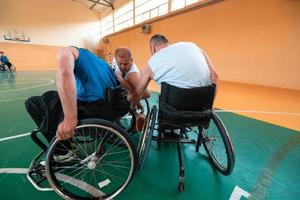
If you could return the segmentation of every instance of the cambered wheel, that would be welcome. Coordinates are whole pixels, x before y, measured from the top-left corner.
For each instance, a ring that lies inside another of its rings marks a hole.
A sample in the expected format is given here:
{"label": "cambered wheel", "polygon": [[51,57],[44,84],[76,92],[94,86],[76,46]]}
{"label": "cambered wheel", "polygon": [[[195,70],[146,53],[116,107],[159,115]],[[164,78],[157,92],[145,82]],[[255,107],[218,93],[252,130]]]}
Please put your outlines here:
{"label": "cambered wheel", "polygon": [[152,136],[154,131],[154,128],[156,120],[157,108],[156,106],[153,106],[151,110],[148,113],[146,117],[146,122],[143,129],[142,133],[140,137],[138,146],[139,162],[139,169],[143,168],[151,145]]}
{"label": "cambered wheel", "polygon": [[202,136],[205,140],[204,145],[206,151],[212,163],[217,170],[224,175],[229,175],[232,173],[234,166],[235,162],[234,149],[229,135],[224,125],[220,119],[216,114],[217,113],[213,113],[210,123],[208,128],[201,131]]}
{"label": "cambered wheel", "polygon": [[127,135],[125,131],[117,125],[109,121],[97,119],[87,119],[79,122],[74,137],[67,141],[59,141],[56,139],[52,142],[46,156],[46,170],[47,178],[51,186],[63,199],[112,199],[122,191],[129,183],[135,172],[137,161],[137,156],[135,148],[131,140]]}

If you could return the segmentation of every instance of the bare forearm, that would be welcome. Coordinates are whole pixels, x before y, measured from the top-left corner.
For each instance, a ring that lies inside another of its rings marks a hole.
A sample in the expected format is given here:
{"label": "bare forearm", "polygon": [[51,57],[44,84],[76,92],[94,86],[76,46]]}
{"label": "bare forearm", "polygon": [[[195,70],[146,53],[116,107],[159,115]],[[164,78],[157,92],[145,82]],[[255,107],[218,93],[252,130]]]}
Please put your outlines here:
{"label": "bare forearm", "polygon": [[61,101],[64,114],[64,117],[67,118],[77,119],[77,108],[76,91],[75,80],[74,75],[69,73],[63,72],[58,72],[57,75],[57,85],[58,91]]}
{"label": "bare forearm", "polygon": [[126,89],[129,93],[133,93],[134,91],[134,90],[130,84],[129,85],[128,81],[123,79],[123,81],[121,83],[122,87]]}

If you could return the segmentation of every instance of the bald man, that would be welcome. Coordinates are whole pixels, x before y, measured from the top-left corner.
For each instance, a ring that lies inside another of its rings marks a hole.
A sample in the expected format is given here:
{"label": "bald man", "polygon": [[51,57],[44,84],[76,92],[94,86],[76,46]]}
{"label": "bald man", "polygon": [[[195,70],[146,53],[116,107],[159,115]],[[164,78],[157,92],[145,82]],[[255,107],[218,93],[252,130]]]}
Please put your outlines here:
{"label": "bald man", "polygon": [[[128,99],[132,98],[131,97],[131,96],[135,96],[136,89],[138,85],[140,77],[140,71],[136,65],[133,61],[132,56],[130,49],[122,47],[115,49],[115,54],[112,65],[112,68],[119,81],[123,88],[125,88],[128,92]],[[141,111],[141,113],[137,113],[135,109],[136,120],[137,118],[136,125],[136,129],[137,131],[141,131],[143,127],[145,119],[145,117],[143,114],[144,110],[142,105],[138,102],[137,106]],[[142,98],[144,99],[149,98],[151,94],[150,93],[147,89],[145,89],[143,95],[142,93]]]}
{"label": "bald man", "polygon": [[[120,47],[115,50],[114,58],[112,64],[112,68],[118,79],[118,80],[123,87],[130,93],[130,95],[134,94],[138,85],[140,77],[140,71],[136,65],[133,61],[132,54],[129,48]],[[147,89],[145,91],[142,98],[146,98],[150,97],[150,93]]]}

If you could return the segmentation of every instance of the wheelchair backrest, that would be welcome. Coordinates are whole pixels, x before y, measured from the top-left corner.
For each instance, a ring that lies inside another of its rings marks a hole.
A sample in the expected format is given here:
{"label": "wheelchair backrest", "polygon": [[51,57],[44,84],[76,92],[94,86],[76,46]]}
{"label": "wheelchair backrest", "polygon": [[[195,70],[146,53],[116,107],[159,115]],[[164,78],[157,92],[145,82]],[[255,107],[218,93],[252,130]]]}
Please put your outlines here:
{"label": "wheelchair backrest", "polygon": [[160,102],[164,102],[170,105],[179,110],[192,111],[202,111],[208,109],[212,109],[215,93],[216,84],[212,84],[208,86],[187,89],[185,88],[179,88],[175,86],[162,82],[161,87]]}
{"label": "wheelchair backrest", "polygon": [[127,90],[123,89],[120,85],[116,87],[110,87],[106,88],[105,93],[105,97],[106,101],[112,104],[113,104],[117,102],[121,99],[123,99],[121,98],[127,94],[123,94],[127,92],[125,91]]}

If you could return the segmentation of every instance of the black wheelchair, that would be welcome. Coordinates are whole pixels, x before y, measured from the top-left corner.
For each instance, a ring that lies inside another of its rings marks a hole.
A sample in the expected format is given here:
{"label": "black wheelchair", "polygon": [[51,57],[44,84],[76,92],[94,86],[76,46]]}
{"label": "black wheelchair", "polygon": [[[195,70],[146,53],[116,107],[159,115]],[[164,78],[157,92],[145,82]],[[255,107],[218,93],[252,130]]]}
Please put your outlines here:
{"label": "black wheelchair", "polygon": [[[179,180],[178,189],[183,192],[184,188],[184,179],[185,169],[182,158],[181,145],[186,143],[195,144],[195,151],[198,152],[202,143],[212,164],[222,175],[231,175],[235,162],[234,148],[229,135],[224,125],[219,117],[213,110],[213,101],[214,101],[216,85],[214,84],[207,86],[197,88],[187,89],[179,88],[162,82],[161,89],[161,93],[159,97],[158,126],[157,130],[158,134],[152,138],[157,141],[158,149],[160,149],[162,142],[172,142],[177,144],[179,163]],[[178,133],[176,134],[176,129]]]}
{"label": "black wheelchair", "polygon": [[11,63],[10,62],[10,67],[6,64],[2,62],[0,62],[0,71],[4,72],[9,71],[16,71],[16,67]]}
{"label": "black wheelchair", "polygon": [[[65,199],[111,199],[118,195],[128,185],[137,169],[142,169],[146,160],[156,120],[157,109],[155,105],[146,113],[146,120],[137,145],[133,141],[131,137],[131,133],[126,131],[127,129],[118,125],[117,121],[113,122],[102,119],[86,119],[79,121],[74,136],[70,139],[66,141],[59,141],[55,137],[48,146],[42,138],[39,130],[35,130],[30,134],[33,140],[42,150],[32,161],[28,170],[27,177],[36,189],[43,191],[53,190]],[[57,152],[64,152],[69,157],[62,158]]]}

